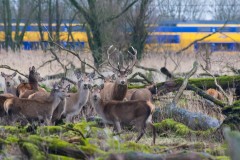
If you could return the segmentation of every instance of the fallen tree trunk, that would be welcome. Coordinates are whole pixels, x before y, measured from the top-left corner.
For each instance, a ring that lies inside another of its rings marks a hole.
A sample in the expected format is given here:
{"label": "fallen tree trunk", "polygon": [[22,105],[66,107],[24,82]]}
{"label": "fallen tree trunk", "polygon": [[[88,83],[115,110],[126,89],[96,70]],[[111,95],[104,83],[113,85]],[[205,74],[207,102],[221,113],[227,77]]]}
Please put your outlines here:
{"label": "fallen tree trunk", "polygon": [[115,154],[110,154],[107,160],[117,159],[115,160],[130,160],[134,159],[143,160],[180,160],[210,160],[214,159],[213,157],[205,153],[195,152],[188,151],[184,151],[184,152],[173,153],[167,154],[149,154],[138,152],[130,152]]}
{"label": "fallen tree trunk", "polygon": [[187,110],[176,106],[172,103],[161,109],[158,108],[153,114],[153,121],[155,122],[159,122],[162,120],[161,117],[164,117],[164,119],[169,118],[170,118],[178,122],[182,123],[188,127],[193,130],[207,130],[212,128],[216,128],[220,126],[221,124],[221,123],[218,119],[214,118],[202,113],[197,113],[191,112]]}

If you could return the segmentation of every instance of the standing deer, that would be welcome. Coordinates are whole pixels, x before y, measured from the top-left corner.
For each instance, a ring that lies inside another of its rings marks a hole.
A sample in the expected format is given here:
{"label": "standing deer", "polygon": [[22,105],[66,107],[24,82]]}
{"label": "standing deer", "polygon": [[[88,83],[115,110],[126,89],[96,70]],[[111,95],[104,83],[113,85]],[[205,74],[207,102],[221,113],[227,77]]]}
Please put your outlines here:
{"label": "standing deer", "polygon": [[43,100],[44,101],[29,99],[23,99],[16,97],[8,99],[4,102],[4,108],[7,114],[11,116],[11,118],[15,119],[19,117],[27,118],[26,119],[31,122],[38,120],[47,122],[47,124],[51,124],[51,121],[53,113],[56,108],[63,99],[68,96],[67,93],[70,87],[70,85],[69,85],[64,88],[60,88],[62,87],[56,84],[53,87],[51,92],[47,99]]}
{"label": "standing deer", "polygon": [[13,74],[9,75],[5,74],[6,73],[1,72],[1,76],[5,79],[5,86],[4,93],[9,93],[14,95],[15,96],[16,96],[17,90],[16,85],[15,87],[15,82],[13,78],[15,77],[17,73],[15,71]]}
{"label": "standing deer", "polygon": [[94,87],[91,94],[90,98],[91,102],[94,107],[96,111],[103,119],[104,123],[110,124],[114,124],[114,126],[120,134],[121,130],[121,126],[120,123],[129,123],[127,124],[133,123],[139,132],[138,136],[135,142],[138,142],[144,134],[145,133],[146,125],[150,125],[152,127],[153,137],[153,144],[155,144],[156,133],[155,128],[151,121],[152,121],[152,112],[154,111],[155,107],[150,101],[143,100],[125,101],[118,101],[114,100],[106,101],[101,98],[100,90],[102,90],[98,87]]}
{"label": "standing deer", "polygon": [[21,98],[28,98],[28,96],[38,91],[42,92],[46,92],[46,90],[38,86],[38,81],[40,81],[44,80],[44,77],[43,79],[37,71],[36,71],[34,66],[33,66],[29,68],[29,78],[28,76],[29,83],[20,83],[22,84],[18,85],[17,90],[17,96],[19,96]]}
{"label": "standing deer", "polygon": [[[53,112],[52,119],[52,124],[55,124],[56,121],[60,120],[62,113],[66,105],[66,96],[65,98],[61,100],[61,101]],[[32,99],[40,101],[46,101],[50,94],[51,93],[45,92],[37,92],[35,93],[34,93],[30,95],[29,95],[28,99]],[[61,86],[66,86],[64,87],[68,86],[65,84],[63,79],[62,79],[59,84]]]}
{"label": "standing deer", "polygon": [[66,105],[62,114],[62,117],[66,117],[66,121],[68,122],[72,122],[73,120],[73,116],[75,116],[79,114],[83,107],[88,101],[89,96],[91,87],[92,87],[93,81],[93,79],[95,75],[95,73],[94,72],[87,75],[86,74],[76,73],[76,75],[78,79],[78,89],[77,93],[69,93],[69,97],[70,96],[67,100]]}
{"label": "standing deer", "polygon": [[[107,82],[103,85],[105,86],[101,91],[101,97],[105,100],[123,100],[126,95],[127,91],[127,75],[131,73],[132,69],[136,63],[137,61],[137,51],[132,47],[134,54],[133,54],[128,51],[128,52],[133,58],[132,64],[128,64],[126,68],[122,67],[120,67],[119,63],[117,67],[115,67],[110,61],[110,53],[109,53],[113,46],[110,46],[108,50],[107,49],[108,58],[108,62],[111,67],[116,74],[117,76],[115,81],[113,82]],[[114,51],[116,50],[115,48]]]}

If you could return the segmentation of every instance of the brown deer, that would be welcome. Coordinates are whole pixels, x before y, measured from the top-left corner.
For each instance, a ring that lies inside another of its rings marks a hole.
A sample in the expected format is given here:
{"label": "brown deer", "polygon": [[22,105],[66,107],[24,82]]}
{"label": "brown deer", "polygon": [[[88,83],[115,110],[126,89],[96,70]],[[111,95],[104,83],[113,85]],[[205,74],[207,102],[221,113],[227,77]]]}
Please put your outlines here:
{"label": "brown deer", "polygon": [[42,92],[46,92],[46,90],[45,89],[38,86],[38,81],[40,81],[44,80],[44,77],[43,79],[37,71],[36,71],[34,66],[33,66],[29,68],[29,78],[28,76],[29,83],[22,83],[18,85],[17,90],[17,96],[19,96],[21,98],[28,98],[28,96],[38,91]]}
{"label": "brown deer", "polygon": [[17,90],[17,89],[15,85],[14,77],[15,77],[17,73],[15,71],[13,74],[9,75],[5,74],[6,73],[1,72],[1,76],[5,79],[5,86],[4,93],[8,93],[12,94],[16,96]]}
{"label": "brown deer", "polygon": [[102,90],[98,87],[94,87],[92,90],[90,98],[91,102],[94,107],[96,111],[103,119],[104,123],[110,124],[114,124],[114,126],[120,134],[121,130],[121,126],[120,123],[129,123],[127,124],[133,123],[138,130],[139,134],[135,142],[138,142],[144,134],[145,133],[146,125],[150,125],[152,127],[153,137],[153,144],[155,144],[156,133],[155,128],[151,121],[152,121],[152,112],[154,111],[155,107],[150,101],[143,100],[125,101],[115,101],[117,100],[104,101],[101,97],[100,90]]}
{"label": "brown deer", "polygon": [[[131,73],[132,69],[136,63],[137,61],[137,51],[132,47],[134,54],[128,51],[129,54],[133,57],[132,64],[128,64],[126,68],[122,67],[120,67],[119,62],[116,68],[110,61],[110,53],[109,53],[113,46],[110,46],[108,50],[107,49],[108,58],[108,62],[111,67],[116,74],[117,76],[115,81],[113,82],[107,82],[103,85],[105,86],[101,91],[101,97],[105,100],[123,100],[126,95],[127,91],[127,75]],[[114,51],[116,50],[115,48]]]}
{"label": "brown deer", "polygon": [[60,88],[62,87],[56,84],[53,87],[51,92],[48,98],[43,101],[30,99],[23,99],[16,97],[8,99],[4,102],[4,108],[7,114],[11,116],[11,118],[15,120],[18,118],[26,118],[29,122],[36,121],[44,121],[48,123],[46,124],[51,124],[51,121],[53,113],[56,108],[63,99],[68,96],[67,93],[70,87],[70,85],[69,85],[64,88]]}
{"label": "brown deer", "polygon": [[93,83],[93,79],[95,75],[94,71],[93,73],[87,74],[89,75],[79,73],[75,73],[78,79],[78,89],[77,93],[69,93],[69,97],[70,96],[67,100],[66,105],[62,114],[62,118],[66,117],[66,121],[69,122],[73,122],[73,116],[75,116],[79,114],[83,107],[88,102],[90,91],[91,88]]}
{"label": "brown deer", "polygon": [[224,96],[221,94],[223,93],[221,93],[215,89],[210,88],[205,92],[209,95],[210,95],[216,99],[220,100],[224,100]]}
{"label": "brown deer", "polygon": [[125,100],[148,100],[152,101],[152,96],[153,94],[157,94],[157,88],[155,84],[153,84],[149,86],[144,87],[146,88],[134,89],[130,89],[128,90],[126,95]]}
{"label": "brown deer", "polygon": [[[62,100],[61,101],[53,112],[52,119],[52,124],[55,124],[56,121],[60,120],[62,113],[66,105],[66,97]],[[46,101],[50,94],[51,93],[45,92],[37,92],[35,93],[34,93],[30,95],[29,95],[28,99],[32,99],[40,101]],[[62,79],[59,84],[61,86],[65,86],[65,87],[67,86],[64,81],[63,79]]]}
{"label": "brown deer", "polygon": [[0,117],[2,117],[6,115],[6,113],[4,109],[4,102],[9,98],[11,98],[16,97],[12,94],[6,93],[4,94],[0,94]]}

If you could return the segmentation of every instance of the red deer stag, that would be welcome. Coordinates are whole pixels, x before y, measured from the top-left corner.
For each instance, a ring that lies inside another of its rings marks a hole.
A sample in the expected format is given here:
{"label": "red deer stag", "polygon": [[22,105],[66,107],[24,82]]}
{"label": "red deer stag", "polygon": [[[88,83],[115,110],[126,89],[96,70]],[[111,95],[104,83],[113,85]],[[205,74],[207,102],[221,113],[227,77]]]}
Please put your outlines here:
{"label": "red deer stag", "polygon": [[[120,67],[119,62],[116,68],[110,61],[110,53],[109,53],[113,46],[110,46],[108,50],[107,49],[108,58],[108,62],[111,67],[116,74],[117,76],[115,81],[113,82],[107,82],[103,85],[105,86],[101,92],[101,97],[105,100],[123,100],[126,95],[127,91],[127,75],[131,73],[133,68],[137,61],[137,52],[132,46],[132,50],[134,53],[133,55],[129,50],[128,53],[133,57],[132,64],[128,64],[127,67]],[[114,51],[116,50],[115,48]]]}
{"label": "red deer stag", "polygon": [[47,91],[45,89],[38,86],[38,81],[40,81],[44,80],[44,77],[43,79],[37,71],[36,71],[34,66],[33,66],[29,68],[29,78],[28,76],[29,83],[22,83],[18,85],[17,90],[17,96],[19,96],[21,98],[28,98],[28,96],[38,91],[45,92]]}
{"label": "red deer stag", "polygon": [[62,100],[66,97],[68,97],[67,93],[70,87],[70,85],[69,85],[64,88],[56,84],[53,87],[51,92],[47,99],[43,100],[44,101],[29,99],[23,99],[16,97],[8,99],[4,102],[4,108],[6,112],[10,117],[14,122],[14,120],[18,120],[18,118],[26,118],[29,122],[36,121],[44,121],[48,124],[52,124],[51,123],[52,116],[54,111],[61,101]]}
{"label": "red deer stag", "polygon": [[121,130],[121,126],[120,123],[129,123],[127,124],[133,123],[138,130],[139,134],[136,140],[137,143],[141,138],[145,132],[146,126],[146,125],[150,125],[152,127],[153,137],[153,144],[155,144],[156,133],[154,125],[152,123],[152,112],[154,111],[155,107],[150,101],[143,100],[125,101],[115,101],[117,100],[104,101],[101,97],[100,90],[102,90],[98,87],[94,87],[91,94],[90,99],[92,104],[96,111],[103,119],[104,123],[110,124],[114,124],[114,126],[120,134]]}

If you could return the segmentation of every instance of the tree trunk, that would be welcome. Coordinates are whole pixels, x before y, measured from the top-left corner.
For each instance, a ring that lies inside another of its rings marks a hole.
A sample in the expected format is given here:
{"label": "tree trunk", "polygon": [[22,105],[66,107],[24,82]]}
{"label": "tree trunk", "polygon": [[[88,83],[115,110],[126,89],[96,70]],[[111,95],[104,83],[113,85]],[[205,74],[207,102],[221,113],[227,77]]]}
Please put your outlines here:
{"label": "tree trunk", "polygon": [[[53,33],[52,24],[53,20],[52,7],[52,0],[49,0],[48,3],[48,17],[49,15],[48,25],[49,39],[48,37],[49,42],[51,42],[53,37]],[[52,43],[49,44],[52,46]]]}
{"label": "tree trunk", "polygon": [[41,23],[42,23],[41,17],[42,15],[42,9],[41,0],[38,0],[38,13],[37,20],[38,26],[40,37],[41,38],[40,41],[41,48],[43,51],[44,47],[43,42],[44,41],[44,37]]}

